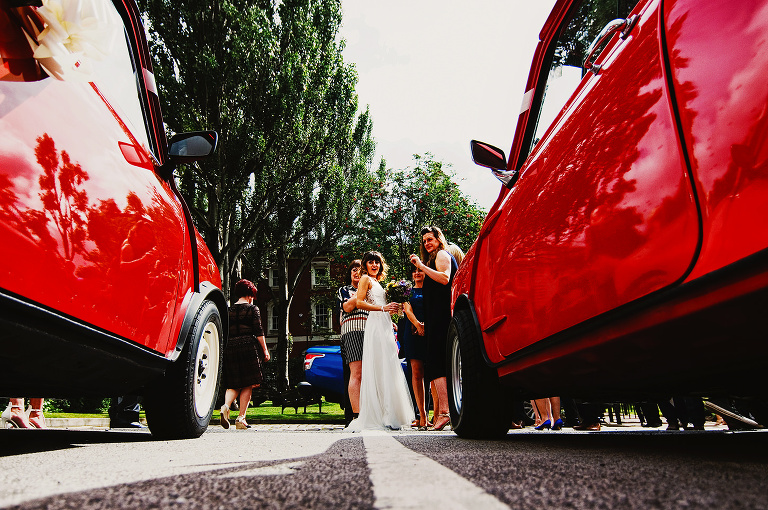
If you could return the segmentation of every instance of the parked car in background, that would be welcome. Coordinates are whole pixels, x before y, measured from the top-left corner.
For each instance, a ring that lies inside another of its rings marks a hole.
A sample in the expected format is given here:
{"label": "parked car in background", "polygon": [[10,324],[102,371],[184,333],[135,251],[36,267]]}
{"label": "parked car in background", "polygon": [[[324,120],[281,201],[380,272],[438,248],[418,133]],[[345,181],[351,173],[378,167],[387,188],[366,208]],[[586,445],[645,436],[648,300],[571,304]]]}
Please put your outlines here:
{"label": "parked car in background", "polygon": [[172,177],[175,166],[212,155],[218,142],[216,132],[185,133],[166,139],[141,16],[133,0],[50,1],[43,6],[30,2],[0,0],[0,246],[0,395],[15,396],[73,397],[142,394],[151,434],[163,438],[199,437],[209,423],[220,379],[222,351],[227,330],[227,309],[216,264],[196,228]]}
{"label": "parked car in background", "polygon": [[[316,346],[306,349],[304,357],[304,369],[305,379],[311,386],[313,390],[306,390],[322,395],[327,402],[343,404],[347,388],[344,381],[343,368],[343,362],[339,346]],[[406,359],[400,359],[404,371],[408,370]]]}
{"label": "parked car in background", "polygon": [[340,346],[317,346],[308,348],[304,355],[304,370],[305,380],[312,386],[312,391],[324,397],[327,402],[343,403],[346,390],[343,373],[343,362],[340,351]]}
{"label": "parked car in background", "polygon": [[503,150],[483,142],[472,141],[474,162],[492,169],[504,185],[453,282],[453,321],[449,336],[449,393],[453,429],[463,438],[505,434],[510,423],[504,399],[556,396],[627,400],[676,394],[741,396],[757,416],[766,414],[768,393],[763,376],[768,365],[768,324],[764,318],[768,297],[768,112],[768,1],[642,0],[635,2],[558,0],[541,32],[508,160]]}

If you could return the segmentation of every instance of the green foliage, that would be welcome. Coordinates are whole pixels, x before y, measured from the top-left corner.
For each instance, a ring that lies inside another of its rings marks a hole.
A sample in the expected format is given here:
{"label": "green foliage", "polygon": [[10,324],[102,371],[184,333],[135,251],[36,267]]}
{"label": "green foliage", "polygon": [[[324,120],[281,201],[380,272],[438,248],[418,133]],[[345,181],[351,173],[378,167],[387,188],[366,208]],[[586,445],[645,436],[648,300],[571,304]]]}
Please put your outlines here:
{"label": "green foliage", "polygon": [[43,406],[45,413],[79,413],[92,414],[105,413],[108,411],[111,399],[80,397],[82,398],[59,399],[45,399]]}
{"label": "green foliage", "polygon": [[408,267],[408,256],[412,253],[419,254],[420,230],[427,225],[435,225],[442,229],[448,241],[456,244],[466,251],[478,235],[485,213],[459,189],[454,176],[444,163],[435,159],[431,153],[423,155],[414,155],[415,167],[402,170],[386,170],[384,161],[367,190],[359,196],[354,218],[352,216],[346,225],[350,233],[339,248],[338,257],[342,262],[361,257],[366,250],[376,250],[382,253],[390,266],[388,277],[411,279]]}
{"label": "green foliage", "polygon": [[342,59],[343,44],[336,39],[341,20],[340,0],[247,0],[203,1],[143,0],[142,6],[147,15],[154,68],[162,98],[165,121],[174,132],[214,128],[221,136],[216,158],[178,170],[179,185],[191,208],[197,226],[218,263],[226,290],[238,259],[247,251],[259,250],[266,239],[273,254],[277,246],[295,245],[298,239],[316,239],[325,242],[333,238],[326,235],[346,198],[348,188],[358,182],[358,175],[367,171],[372,153],[371,122],[367,112],[358,114],[358,103],[354,88],[357,80],[355,69]]}

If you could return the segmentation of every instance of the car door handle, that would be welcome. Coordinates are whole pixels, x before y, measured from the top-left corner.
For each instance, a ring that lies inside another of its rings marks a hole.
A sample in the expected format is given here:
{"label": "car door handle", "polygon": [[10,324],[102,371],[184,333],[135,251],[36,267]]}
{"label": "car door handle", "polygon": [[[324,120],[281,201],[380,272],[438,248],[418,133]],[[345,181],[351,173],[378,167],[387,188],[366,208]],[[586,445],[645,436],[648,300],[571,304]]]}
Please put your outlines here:
{"label": "car door handle", "polygon": [[614,32],[621,31],[621,39],[626,39],[636,24],[638,19],[638,15],[633,15],[626,19],[616,19],[611,21],[605,26],[592,43],[588,49],[586,58],[583,66],[586,71],[589,71],[596,75],[600,72],[601,66],[595,64],[597,57],[596,52],[602,45],[605,40],[612,36]]}

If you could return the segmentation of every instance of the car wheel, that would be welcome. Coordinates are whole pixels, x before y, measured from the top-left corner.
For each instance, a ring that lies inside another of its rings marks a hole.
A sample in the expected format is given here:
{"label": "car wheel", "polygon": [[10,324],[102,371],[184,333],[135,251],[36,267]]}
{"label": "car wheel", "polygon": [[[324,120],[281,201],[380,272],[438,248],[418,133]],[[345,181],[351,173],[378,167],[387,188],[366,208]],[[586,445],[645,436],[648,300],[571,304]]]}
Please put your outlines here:
{"label": "car wheel", "polygon": [[212,301],[204,301],[198,311],[185,346],[180,356],[167,370],[165,376],[149,389],[145,396],[144,405],[150,430],[154,437],[165,439],[182,439],[199,437],[206,429],[211,418],[218,394],[222,363],[222,344],[224,339],[221,320],[218,309]]}
{"label": "car wheel", "polygon": [[454,315],[449,328],[448,339],[449,357],[448,396],[452,428],[462,438],[497,438],[505,435],[509,429],[512,419],[512,407],[506,391],[500,383],[497,373],[484,362],[480,348],[480,338],[475,328],[469,310],[459,310]]}

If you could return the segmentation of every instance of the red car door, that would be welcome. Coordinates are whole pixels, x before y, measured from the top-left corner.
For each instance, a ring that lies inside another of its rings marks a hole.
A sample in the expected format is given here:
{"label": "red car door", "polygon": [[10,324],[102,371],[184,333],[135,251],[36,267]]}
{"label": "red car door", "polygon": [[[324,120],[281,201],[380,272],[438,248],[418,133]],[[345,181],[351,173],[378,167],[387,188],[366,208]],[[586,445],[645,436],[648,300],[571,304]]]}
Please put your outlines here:
{"label": "red car door", "polygon": [[[616,34],[599,56],[600,72],[586,72],[568,101],[544,131],[543,114],[532,150],[520,169],[519,181],[503,199],[497,221],[478,245],[479,274],[493,275],[488,289],[476,289],[474,299],[488,354],[495,363],[536,342],[672,284],[687,275],[700,239],[698,212],[676,133],[660,47],[660,1],[640,1],[633,11],[639,18],[624,40]],[[558,34],[576,33],[580,26],[547,24],[542,35],[554,34],[550,48],[538,52],[532,70],[543,69],[540,88],[549,76],[547,93],[537,90],[530,110],[539,111],[538,101],[551,99],[557,86],[553,79],[573,71],[573,61],[558,69],[550,66]],[[569,11],[575,22],[597,22],[588,2],[581,12]],[[524,130],[529,133],[535,127],[533,123]],[[532,113],[529,124],[538,121]]]}
{"label": "red car door", "polygon": [[[99,38],[85,42],[98,50],[92,59],[87,53],[73,70],[65,65],[70,52],[63,52],[60,61],[42,61],[50,76],[28,71],[37,67],[28,40],[34,40],[38,9],[3,7],[4,51],[11,53],[14,61],[0,81],[0,214],[0,287],[28,300],[165,353],[179,300],[184,246],[188,239],[181,205],[166,182],[156,176],[150,122],[146,122],[136,78],[140,66],[133,62],[122,19],[110,1],[97,2],[97,13],[69,13],[95,17],[100,25]],[[62,64],[63,73],[56,72],[56,64]]]}

